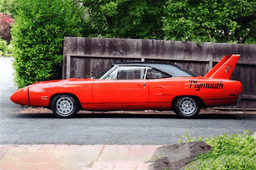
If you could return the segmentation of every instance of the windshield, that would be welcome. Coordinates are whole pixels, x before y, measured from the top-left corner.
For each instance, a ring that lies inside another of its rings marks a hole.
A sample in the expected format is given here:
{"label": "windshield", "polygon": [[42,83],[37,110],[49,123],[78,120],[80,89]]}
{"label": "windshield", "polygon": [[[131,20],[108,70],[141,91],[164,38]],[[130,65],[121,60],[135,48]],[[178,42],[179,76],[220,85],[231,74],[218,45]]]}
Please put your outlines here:
{"label": "windshield", "polygon": [[96,78],[99,79],[104,79],[104,77],[105,77],[114,70],[117,66],[116,65],[112,65],[112,66],[108,68],[101,74]]}
{"label": "windshield", "polygon": [[96,79],[101,79],[107,72],[113,68],[113,65],[112,65],[108,68],[98,76],[97,77]]}

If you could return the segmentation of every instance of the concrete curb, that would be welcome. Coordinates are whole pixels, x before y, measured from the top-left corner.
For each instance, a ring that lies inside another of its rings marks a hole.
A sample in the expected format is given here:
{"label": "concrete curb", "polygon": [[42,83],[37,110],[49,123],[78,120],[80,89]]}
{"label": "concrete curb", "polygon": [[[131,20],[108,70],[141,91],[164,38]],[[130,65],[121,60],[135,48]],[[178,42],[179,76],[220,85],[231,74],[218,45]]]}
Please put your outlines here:
{"label": "concrete curb", "polygon": [[66,169],[79,170],[110,169],[119,170],[125,169],[126,170],[142,170],[149,169],[150,163],[144,163],[152,158],[157,148],[163,145],[54,145],[49,144],[45,145],[0,145],[0,170],[30,170],[34,169],[41,170],[49,169],[53,170],[57,169],[66,170]]}

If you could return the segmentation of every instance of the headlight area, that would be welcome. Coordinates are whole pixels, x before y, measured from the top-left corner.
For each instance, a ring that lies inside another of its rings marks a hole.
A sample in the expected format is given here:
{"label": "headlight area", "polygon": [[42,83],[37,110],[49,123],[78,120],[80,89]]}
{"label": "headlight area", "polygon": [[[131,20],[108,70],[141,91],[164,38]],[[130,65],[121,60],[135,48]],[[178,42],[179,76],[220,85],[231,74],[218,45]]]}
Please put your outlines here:
{"label": "headlight area", "polygon": [[13,94],[12,95],[10,98],[14,103],[24,105],[30,105],[29,98],[29,87],[27,86],[18,90]]}

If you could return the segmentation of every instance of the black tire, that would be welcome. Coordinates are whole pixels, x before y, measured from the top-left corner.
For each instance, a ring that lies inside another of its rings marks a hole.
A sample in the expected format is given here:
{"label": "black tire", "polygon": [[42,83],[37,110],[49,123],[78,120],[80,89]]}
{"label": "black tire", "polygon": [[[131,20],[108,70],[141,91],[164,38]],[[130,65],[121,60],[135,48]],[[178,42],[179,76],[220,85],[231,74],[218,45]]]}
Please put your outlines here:
{"label": "black tire", "polygon": [[76,98],[71,95],[65,94],[61,94],[54,97],[51,103],[51,109],[56,117],[63,118],[67,118],[74,117],[79,110],[79,103]]}
{"label": "black tire", "polygon": [[185,118],[194,118],[199,114],[201,106],[197,99],[192,97],[186,96],[182,96],[184,97],[180,97],[174,101],[173,107],[173,111],[179,116]]}

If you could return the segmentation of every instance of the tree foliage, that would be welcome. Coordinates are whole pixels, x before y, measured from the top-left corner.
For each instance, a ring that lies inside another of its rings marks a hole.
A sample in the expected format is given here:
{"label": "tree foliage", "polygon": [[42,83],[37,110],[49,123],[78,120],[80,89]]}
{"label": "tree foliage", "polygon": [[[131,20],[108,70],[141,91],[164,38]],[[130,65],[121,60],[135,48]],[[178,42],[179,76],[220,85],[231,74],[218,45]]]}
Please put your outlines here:
{"label": "tree foliage", "polygon": [[109,37],[130,38],[167,39],[167,40],[192,41],[229,42],[248,43],[255,39],[256,0],[160,0],[156,1],[150,0],[93,0],[83,0],[83,5],[87,10],[88,14],[87,18],[90,24],[91,32],[91,37]]}
{"label": "tree foliage", "polygon": [[161,19],[163,15],[163,4],[165,4],[165,0],[160,0],[156,1],[148,0],[95,0],[94,1],[88,0],[83,0],[83,4],[86,9],[88,14],[87,18],[90,24],[91,32],[91,37],[98,37],[100,36],[110,38],[140,38],[159,39],[163,39],[162,28],[162,24]]}
{"label": "tree foliage", "polygon": [[60,64],[63,57],[62,53],[64,36],[82,36],[81,32],[83,32],[86,25],[84,18],[84,9],[78,7],[73,0],[18,0],[18,7],[17,16],[15,19],[15,24],[12,30],[12,45],[15,49],[13,53],[15,58],[14,67],[16,71],[15,80],[19,88],[35,82],[52,79],[56,79],[60,78]]}
{"label": "tree foliage", "polygon": [[4,13],[9,15],[13,18],[15,17],[17,13],[16,11],[18,6],[17,5],[17,1],[19,0],[0,0],[0,13]]}
{"label": "tree foliage", "polygon": [[[166,39],[187,41],[186,40],[200,41],[221,42],[244,42],[252,32],[255,32],[255,23],[245,19],[251,17],[255,14],[256,9],[255,0],[187,0],[169,0],[165,8],[165,14],[163,18],[163,29],[165,33],[165,37]],[[254,19],[256,19],[256,15]]]}

